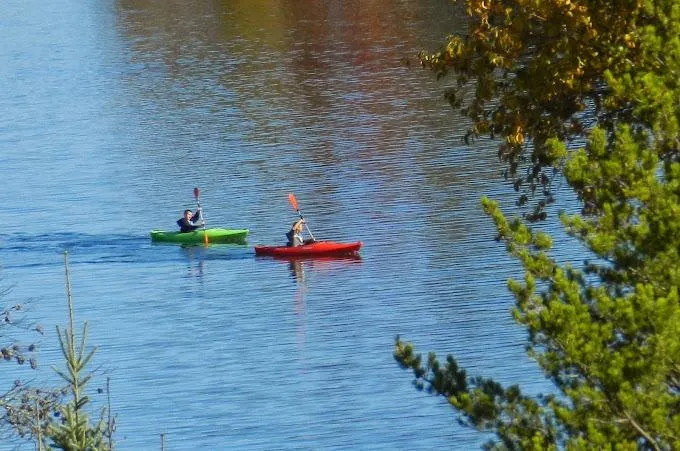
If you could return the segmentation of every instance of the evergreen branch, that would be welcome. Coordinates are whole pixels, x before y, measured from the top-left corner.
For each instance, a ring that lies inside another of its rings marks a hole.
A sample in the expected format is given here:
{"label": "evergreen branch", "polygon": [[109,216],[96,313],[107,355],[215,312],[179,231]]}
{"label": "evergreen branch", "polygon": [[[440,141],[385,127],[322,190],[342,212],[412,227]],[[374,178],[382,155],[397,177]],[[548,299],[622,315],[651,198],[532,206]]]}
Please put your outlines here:
{"label": "evergreen branch", "polygon": [[642,436],[646,439],[648,443],[652,446],[655,451],[660,451],[661,449],[660,445],[658,444],[656,440],[635,421],[628,412],[624,410],[623,412],[627,420],[638,432]]}

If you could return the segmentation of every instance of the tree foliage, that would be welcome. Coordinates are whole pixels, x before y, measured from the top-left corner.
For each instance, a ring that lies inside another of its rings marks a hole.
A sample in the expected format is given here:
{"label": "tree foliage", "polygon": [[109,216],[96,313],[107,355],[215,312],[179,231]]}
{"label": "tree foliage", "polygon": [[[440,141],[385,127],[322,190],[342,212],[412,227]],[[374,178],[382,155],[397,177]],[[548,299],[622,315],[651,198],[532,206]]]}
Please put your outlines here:
{"label": "tree foliage", "polygon": [[551,181],[563,162],[566,147],[554,145],[561,142],[582,142],[594,122],[611,134],[619,122],[640,124],[653,130],[665,158],[677,158],[680,145],[675,138],[678,126],[677,93],[678,74],[674,70],[678,56],[678,7],[676,1],[629,0],[613,1],[591,0],[466,0],[465,5],[470,17],[469,28],[465,34],[452,35],[438,52],[421,52],[420,61],[440,77],[451,74],[456,80],[456,86],[445,93],[449,102],[474,122],[467,137],[489,136],[502,138],[498,156],[507,164],[506,175],[515,179],[515,189],[523,191],[520,204],[539,188],[545,196],[529,219],[542,219],[545,202],[552,199]]}
{"label": "tree foliage", "polygon": [[[37,367],[37,361],[33,355],[36,349],[36,345],[32,343],[27,345],[23,345],[19,342],[9,333],[3,333],[0,337],[5,342],[0,344],[0,360],[9,361],[13,361],[20,365],[27,363],[34,369]],[[11,327],[16,330],[26,329],[24,320],[20,316],[24,308],[23,304],[17,303],[0,309],[0,328],[9,331]],[[10,292],[9,288],[5,290],[0,291],[0,298],[7,296]],[[42,333],[42,327],[38,325],[32,329],[37,332]]]}
{"label": "tree foliage", "polygon": [[0,421],[6,423],[11,429],[11,434],[8,434],[7,441],[13,436],[35,443],[37,449],[42,449],[45,434],[52,420],[52,415],[58,411],[66,391],[58,389],[44,389],[21,385],[18,383],[5,395],[3,405],[4,413]]}
{"label": "tree foliage", "polygon": [[[37,423],[38,412],[49,408],[57,394],[41,390],[37,390],[27,386],[20,380],[15,380],[11,386],[0,392],[0,438],[17,434],[21,437],[25,438],[30,436]],[[35,356],[37,348],[36,343],[23,343],[21,339],[35,333],[42,333],[42,326],[28,323],[24,315],[25,305],[20,303],[14,303],[0,308],[0,361],[7,363],[30,366],[31,369],[37,369],[38,363]],[[9,297],[12,288],[5,288],[0,291],[0,300]]]}
{"label": "tree foliage", "polygon": [[[518,386],[505,388],[492,380],[468,376],[451,355],[443,366],[432,353],[424,363],[412,344],[396,339],[395,357],[403,367],[413,369],[417,386],[447,397],[468,425],[496,433],[497,439],[487,446],[502,449],[680,449],[680,264],[680,161],[680,0],[594,1],[557,0],[466,1],[471,18],[470,36],[451,39],[444,51],[424,58],[425,64],[443,74],[450,70],[463,81],[475,83],[474,97],[463,111],[476,121],[473,133],[489,133],[502,136],[501,156],[513,166],[525,156],[531,160],[530,180],[546,168],[562,168],[565,179],[583,203],[582,214],[560,214],[567,232],[578,239],[594,256],[579,267],[560,264],[550,256],[551,238],[518,219],[507,220],[493,200],[483,199],[482,204],[497,226],[498,237],[525,268],[524,280],[507,283],[516,301],[512,315],[528,332],[528,352],[557,387],[556,393],[534,399],[524,396]],[[586,136],[585,147],[567,152],[571,138]]]}

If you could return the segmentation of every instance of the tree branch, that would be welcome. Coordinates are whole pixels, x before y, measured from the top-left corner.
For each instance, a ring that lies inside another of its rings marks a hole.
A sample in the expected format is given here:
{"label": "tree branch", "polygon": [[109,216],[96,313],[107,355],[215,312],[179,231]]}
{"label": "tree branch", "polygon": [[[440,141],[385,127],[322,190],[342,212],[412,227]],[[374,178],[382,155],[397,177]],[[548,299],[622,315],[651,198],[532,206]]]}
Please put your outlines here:
{"label": "tree branch", "polygon": [[649,443],[656,451],[660,451],[660,447],[658,443],[630,416],[628,412],[624,410],[623,412],[625,416],[628,421]]}

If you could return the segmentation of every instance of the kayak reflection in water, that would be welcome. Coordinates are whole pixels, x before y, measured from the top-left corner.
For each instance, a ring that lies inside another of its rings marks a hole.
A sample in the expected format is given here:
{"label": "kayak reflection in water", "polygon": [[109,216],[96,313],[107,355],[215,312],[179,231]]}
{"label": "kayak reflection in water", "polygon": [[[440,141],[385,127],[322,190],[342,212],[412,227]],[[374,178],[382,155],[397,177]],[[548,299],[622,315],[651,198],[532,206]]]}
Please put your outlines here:
{"label": "kayak reflection in water", "polygon": [[201,227],[204,223],[201,219],[201,209],[199,208],[196,212],[192,214],[192,210],[188,209],[184,211],[183,217],[176,221],[180,228],[180,232],[184,233],[189,232],[196,230]]}
{"label": "kayak reflection in water", "polygon": [[289,247],[295,247],[315,242],[315,240],[311,238],[305,240],[302,235],[302,227],[304,223],[305,225],[305,220],[301,218],[293,223],[292,227],[286,234],[287,240],[288,238],[287,245]]}

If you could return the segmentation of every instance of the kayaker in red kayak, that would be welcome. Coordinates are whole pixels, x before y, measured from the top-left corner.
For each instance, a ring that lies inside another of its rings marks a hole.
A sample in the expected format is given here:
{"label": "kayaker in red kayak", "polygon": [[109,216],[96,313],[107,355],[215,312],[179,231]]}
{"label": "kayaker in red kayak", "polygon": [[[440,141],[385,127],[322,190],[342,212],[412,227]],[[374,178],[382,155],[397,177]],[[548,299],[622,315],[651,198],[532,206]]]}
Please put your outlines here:
{"label": "kayaker in red kayak", "polygon": [[183,214],[183,217],[176,221],[180,228],[180,232],[184,233],[193,231],[203,226],[204,223],[201,219],[201,209],[199,208],[193,215],[191,209],[186,209]]}
{"label": "kayaker in red kayak", "polygon": [[292,228],[285,234],[288,240],[287,245],[289,247],[294,247],[315,242],[315,240],[311,238],[305,240],[302,235],[303,224],[305,224],[305,220],[301,218],[293,223]]}

